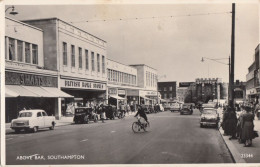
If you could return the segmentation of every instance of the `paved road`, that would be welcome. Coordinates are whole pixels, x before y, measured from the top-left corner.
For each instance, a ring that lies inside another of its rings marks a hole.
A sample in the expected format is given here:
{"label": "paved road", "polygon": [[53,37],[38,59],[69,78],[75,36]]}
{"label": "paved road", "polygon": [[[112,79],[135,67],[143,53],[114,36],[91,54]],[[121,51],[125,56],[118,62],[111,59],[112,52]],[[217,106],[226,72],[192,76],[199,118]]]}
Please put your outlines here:
{"label": "paved road", "polygon": [[[7,158],[6,162],[8,165],[15,164],[144,164],[167,164],[190,163],[233,163],[232,159],[219,133],[216,129],[199,127],[199,111],[196,110],[193,115],[180,115],[178,112],[172,113],[168,111],[156,114],[152,114],[148,115],[151,125],[151,131],[143,133],[132,133],[131,124],[136,119],[131,116],[123,120],[112,120],[105,123],[96,123],[80,125],[71,125],[58,127],[53,131],[47,130],[43,130],[35,134],[25,133],[17,134],[9,133],[6,137],[6,154]],[[78,155],[77,160],[72,157],[68,157],[68,155]],[[32,160],[20,160],[23,159],[28,159],[30,155],[38,155],[32,156]]]}

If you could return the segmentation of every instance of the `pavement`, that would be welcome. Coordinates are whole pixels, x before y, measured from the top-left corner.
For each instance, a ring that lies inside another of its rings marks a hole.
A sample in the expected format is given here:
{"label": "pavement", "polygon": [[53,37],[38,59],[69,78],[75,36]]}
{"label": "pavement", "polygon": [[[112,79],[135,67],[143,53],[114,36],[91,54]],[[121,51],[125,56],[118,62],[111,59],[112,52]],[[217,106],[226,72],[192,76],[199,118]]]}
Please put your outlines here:
{"label": "pavement", "polygon": [[[260,137],[253,139],[251,147],[244,147],[244,144],[239,144],[238,140],[229,140],[229,137],[231,136],[223,136],[224,132],[222,128],[222,126],[219,130],[220,133],[233,158],[236,163],[259,163],[260,161],[259,159],[260,155]],[[256,119],[254,121],[254,130],[258,131],[258,134],[260,134],[260,120]],[[219,113],[223,111],[219,109]],[[220,117],[222,118],[221,114]]]}
{"label": "pavement", "polygon": [[147,116],[150,123],[150,127],[147,132],[142,131],[135,133],[132,130],[132,124],[137,120],[132,115],[123,119],[108,120],[104,123],[74,124],[66,126],[60,126],[55,128],[55,130],[40,130],[36,133],[18,133],[20,134],[10,133],[6,133],[6,161],[7,165],[41,165],[84,164],[169,164],[199,164],[203,163],[212,164],[220,163],[222,164],[226,163],[233,164],[232,158],[219,132],[216,128],[200,128],[200,112],[195,109],[193,115],[182,115],[178,112],[173,112],[167,111],[154,114],[148,114]]}

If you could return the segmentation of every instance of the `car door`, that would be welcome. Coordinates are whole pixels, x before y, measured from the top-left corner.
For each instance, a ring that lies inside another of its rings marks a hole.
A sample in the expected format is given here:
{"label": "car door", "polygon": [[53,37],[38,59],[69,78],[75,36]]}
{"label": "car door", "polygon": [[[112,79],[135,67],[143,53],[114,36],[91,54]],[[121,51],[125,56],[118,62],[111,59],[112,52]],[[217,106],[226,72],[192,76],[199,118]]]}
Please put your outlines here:
{"label": "car door", "polygon": [[43,128],[44,126],[44,119],[41,111],[38,111],[37,114],[37,124],[39,128]]}
{"label": "car door", "polygon": [[44,111],[42,111],[43,119],[44,126],[43,124],[44,127],[49,127],[50,125],[47,113]]}

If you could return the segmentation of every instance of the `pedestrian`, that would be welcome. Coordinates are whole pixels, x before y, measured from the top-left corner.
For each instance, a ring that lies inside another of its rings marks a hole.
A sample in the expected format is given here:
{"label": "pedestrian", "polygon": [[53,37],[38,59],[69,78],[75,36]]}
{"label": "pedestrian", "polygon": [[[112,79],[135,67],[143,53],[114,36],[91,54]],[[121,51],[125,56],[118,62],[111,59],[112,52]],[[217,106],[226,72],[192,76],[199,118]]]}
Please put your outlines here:
{"label": "pedestrian", "polygon": [[251,108],[249,107],[244,108],[246,109],[246,113],[244,115],[243,113],[242,120],[242,141],[243,139],[245,141],[245,145],[243,146],[248,147],[252,145],[252,140],[254,137],[254,122],[253,124],[254,116],[252,112],[251,113]]}
{"label": "pedestrian", "polygon": [[129,116],[130,109],[131,111],[130,107],[129,102],[126,106],[126,110]]}
{"label": "pedestrian", "polygon": [[99,108],[100,112],[100,118],[101,116],[102,123],[106,123],[104,122],[105,118],[105,108],[103,104],[101,104]]}
{"label": "pedestrian", "polygon": [[228,128],[227,129],[228,125],[228,112],[229,112],[227,108],[225,107],[224,111],[223,112],[223,116],[221,125],[223,130],[224,130],[224,134],[222,135],[226,136],[229,135]]}
{"label": "pedestrian", "polygon": [[238,115],[237,130],[237,135],[238,141],[240,144],[245,142],[246,141],[242,140],[242,132],[243,118],[243,114],[245,114],[246,113],[245,108],[245,106],[241,106],[242,111],[241,112],[239,116]]}
{"label": "pedestrian", "polygon": [[229,123],[229,129],[228,127],[231,137],[230,136],[229,140],[233,139],[237,139],[236,137],[237,127],[236,129],[237,125],[237,119],[236,115],[235,108],[230,108],[229,117],[228,115]]}

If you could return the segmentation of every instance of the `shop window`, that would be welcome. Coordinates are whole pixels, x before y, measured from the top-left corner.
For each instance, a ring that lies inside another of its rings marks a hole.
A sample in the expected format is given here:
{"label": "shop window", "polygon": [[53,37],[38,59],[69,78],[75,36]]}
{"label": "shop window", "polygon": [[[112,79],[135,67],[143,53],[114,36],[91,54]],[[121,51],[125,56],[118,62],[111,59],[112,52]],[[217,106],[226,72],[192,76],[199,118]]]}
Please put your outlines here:
{"label": "shop window", "polygon": [[32,47],[32,56],[33,64],[38,64],[38,46],[33,44]]}
{"label": "shop window", "polygon": [[30,44],[29,43],[25,43],[25,62],[27,63],[31,63],[31,57]]}
{"label": "shop window", "polygon": [[102,72],[104,75],[105,71],[105,56],[102,56]]}
{"label": "shop window", "polygon": [[11,38],[9,38],[9,60],[15,60],[15,40]]}
{"label": "shop window", "polygon": [[63,50],[62,48],[63,52],[63,65],[67,66],[67,43],[63,42]]}
{"label": "shop window", "polygon": [[100,56],[101,55],[97,54],[97,71],[100,72]]}
{"label": "shop window", "polygon": [[86,70],[89,70],[89,61],[88,50],[85,50],[85,66]]}
{"label": "shop window", "polygon": [[73,45],[71,45],[71,66],[74,67],[75,67],[75,46]]}
{"label": "shop window", "polygon": [[92,64],[91,62],[92,67],[92,71],[95,71],[95,62],[94,58],[95,60],[94,52],[91,52],[91,60]]}
{"label": "shop window", "polygon": [[17,57],[18,61],[22,62],[23,60],[23,42],[18,40],[17,43]]}
{"label": "shop window", "polygon": [[82,69],[82,48],[79,47],[79,68]]}

